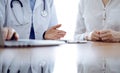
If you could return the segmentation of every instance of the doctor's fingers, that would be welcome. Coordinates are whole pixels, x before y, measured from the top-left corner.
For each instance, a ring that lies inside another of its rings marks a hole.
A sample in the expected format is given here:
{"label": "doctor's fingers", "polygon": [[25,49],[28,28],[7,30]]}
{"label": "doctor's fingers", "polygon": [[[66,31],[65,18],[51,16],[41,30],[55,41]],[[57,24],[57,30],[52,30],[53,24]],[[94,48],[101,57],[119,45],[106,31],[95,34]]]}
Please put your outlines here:
{"label": "doctor's fingers", "polygon": [[15,31],[15,30],[9,27],[8,29],[7,36],[6,40],[10,40],[12,37]]}
{"label": "doctor's fingers", "polygon": [[63,36],[56,34],[54,34],[54,35],[50,37],[50,39],[54,40],[58,40]]}
{"label": "doctor's fingers", "polygon": [[14,29],[10,28],[8,28],[8,31],[7,40],[18,40],[19,36],[18,35],[15,31]]}
{"label": "doctor's fingers", "polygon": [[66,34],[66,32],[61,30],[56,30],[54,34],[55,37],[60,38],[65,36]]}
{"label": "doctor's fingers", "polygon": [[64,37],[64,35],[62,34],[57,34],[54,36],[54,40],[58,40]]}
{"label": "doctor's fingers", "polygon": [[65,36],[66,34],[66,32],[62,30],[59,30],[57,31],[59,35]]}
{"label": "doctor's fingers", "polygon": [[15,32],[13,35],[13,40],[18,40],[19,39],[19,35]]}
{"label": "doctor's fingers", "polygon": [[7,38],[8,30],[9,29],[5,27],[5,29],[4,27],[2,31],[3,33],[3,37],[5,41]]}
{"label": "doctor's fingers", "polygon": [[62,24],[57,24],[59,25],[56,25],[50,28],[52,29],[56,29],[62,26],[60,25]]}
{"label": "doctor's fingers", "polygon": [[55,35],[55,40],[58,40],[64,36],[58,35],[56,37]]}

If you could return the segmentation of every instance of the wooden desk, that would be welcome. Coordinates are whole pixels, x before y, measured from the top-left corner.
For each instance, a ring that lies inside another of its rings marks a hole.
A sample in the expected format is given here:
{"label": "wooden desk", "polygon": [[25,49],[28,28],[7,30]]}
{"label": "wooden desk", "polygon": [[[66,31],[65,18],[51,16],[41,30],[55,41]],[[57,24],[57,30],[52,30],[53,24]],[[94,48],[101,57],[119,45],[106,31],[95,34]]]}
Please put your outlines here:
{"label": "wooden desk", "polygon": [[66,44],[58,46],[42,47],[16,48],[1,48],[0,51],[0,73],[7,73],[8,69],[10,69],[10,73],[17,73],[17,71],[20,71],[20,73],[41,73],[39,72],[48,73],[120,73],[120,52],[120,43],[111,43],[93,42],[89,42],[85,44]]}
{"label": "wooden desk", "polygon": [[120,68],[119,70],[120,66],[120,43],[110,43],[94,42],[89,42],[91,43],[80,45],[78,47],[78,73],[120,73]]}

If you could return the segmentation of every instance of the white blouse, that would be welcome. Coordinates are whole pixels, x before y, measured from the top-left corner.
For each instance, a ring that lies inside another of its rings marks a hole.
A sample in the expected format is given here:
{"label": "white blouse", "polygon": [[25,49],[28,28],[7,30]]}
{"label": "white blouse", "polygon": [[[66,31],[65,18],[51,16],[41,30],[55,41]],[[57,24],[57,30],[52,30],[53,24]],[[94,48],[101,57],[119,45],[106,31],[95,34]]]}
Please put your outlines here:
{"label": "white blouse", "polygon": [[93,31],[94,30],[99,30],[110,29],[116,31],[120,31],[120,0],[109,0],[108,4],[105,7],[104,5],[102,1],[103,0],[80,0],[79,9],[79,11],[77,23],[75,34],[75,40],[83,40],[85,36],[86,33],[89,33]]}

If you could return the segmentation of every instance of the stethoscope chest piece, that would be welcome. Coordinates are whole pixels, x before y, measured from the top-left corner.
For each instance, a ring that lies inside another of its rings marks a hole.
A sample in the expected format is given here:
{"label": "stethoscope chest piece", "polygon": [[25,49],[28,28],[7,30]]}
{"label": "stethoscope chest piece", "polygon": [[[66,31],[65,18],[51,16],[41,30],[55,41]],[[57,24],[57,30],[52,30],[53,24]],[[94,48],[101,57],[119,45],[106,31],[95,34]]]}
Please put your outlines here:
{"label": "stethoscope chest piece", "polygon": [[41,13],[42,16],[44,17],[48,15],[47,11],[45,10],[44,9]]}

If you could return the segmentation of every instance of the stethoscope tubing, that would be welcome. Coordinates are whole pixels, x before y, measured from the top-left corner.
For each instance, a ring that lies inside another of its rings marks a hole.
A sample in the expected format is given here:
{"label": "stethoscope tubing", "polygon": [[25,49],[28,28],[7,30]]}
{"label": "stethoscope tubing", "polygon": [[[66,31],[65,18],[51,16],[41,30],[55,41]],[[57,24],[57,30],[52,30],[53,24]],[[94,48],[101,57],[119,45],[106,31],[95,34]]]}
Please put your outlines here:
{"label": "stethoscope tubing", "polygon": [[[45,0],[43,0],[43,5],[44,3],[43,7],[44,6],[42,11],[41,12],[41,16],[46,17],[47,15],[46,7],[46,3]],[[23,5],[21,1],[19,0],[11,0],[10,5],[11,9],[15,8],[14,7],[13,4],[14,2],[18,2],[20,5],[22,9],[23,7]],[[12,10],[14,14],[14,16],[15,16],[18,23],[22,25],[22,24],[18,19],[16,16],[14,11]]]}
{"label": "stethoscope tubing", "polygon": [[46,7],[45,9],[46,5],[45,7],[46,3],[45,0],[43,0],[44,8],[43,6],[43,11],[45,11]]}
{"label": "stethoscope tubing", "polygon": [[23,7],[23,5],[21,1],[19,0],[11,0],[10,7],[13,8],[13,2],[15,1],[20,3],[18,4],[22,5],[20,6]]}
{"label": "stethoscope tubing", "polygon": [[[43,0],[43,9],[41,13],[41,14],[43,17],[47,16],[46,6],[46,2],[45,1],[47,0]],[[23,6],[23,5],[21,1],[19,0],[11,0],[10,5],[11,8],[13,8],[13,5],[14,1],[18,2],[22,8]]]}
{"label": "stethoscope tubing", "polygon": [[[15,1],[19,2],[20,6],[23,7],[23,5],[21,1],[19,0],[11,0],[10,5],[11,8],[13,8],[13,2]],[[46,3],[45,0],[43,0],[44,8],[43,6],[43,11],[45,11],[46,7],[46,5],[45,7]]]}

